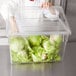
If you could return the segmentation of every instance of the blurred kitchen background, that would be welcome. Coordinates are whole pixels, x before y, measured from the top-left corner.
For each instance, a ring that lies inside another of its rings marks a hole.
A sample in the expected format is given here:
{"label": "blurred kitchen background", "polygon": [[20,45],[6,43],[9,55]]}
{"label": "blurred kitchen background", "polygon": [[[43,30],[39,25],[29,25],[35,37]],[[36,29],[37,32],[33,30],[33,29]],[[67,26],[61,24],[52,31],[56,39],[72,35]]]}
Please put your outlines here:
{"label": "blurred kitchen background", "polygon": [[[76,7],[75,9],[76,5],[76,0],[49,0],[55,5],[59,5],[63,7],[65,13],[69,23],[70,27],[72,31],[72,34],[70,38],[69,37],[69,42],[75,42],[76,40]],[[5,24],[6,26],[5,22],[1,16],[2,15],[0,15],[0,44],[3,43],[6,45],[7,43],[7,39],[5,35]],[[0,0],[0,6],[1,8],[2,4],[7,2],[8,1],[10,0]],[[1,41],[5,41],[3,42],[1,42]]]}

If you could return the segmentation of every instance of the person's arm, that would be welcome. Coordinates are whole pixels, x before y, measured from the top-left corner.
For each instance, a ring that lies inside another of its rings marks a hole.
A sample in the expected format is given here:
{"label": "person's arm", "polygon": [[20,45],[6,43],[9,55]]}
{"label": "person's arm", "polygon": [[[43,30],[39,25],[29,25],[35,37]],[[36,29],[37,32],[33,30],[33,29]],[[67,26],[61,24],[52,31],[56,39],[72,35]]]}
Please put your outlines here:
{"label": "person's arm", "polygon": [[[4,9],[5,10],[7,11],[7,17],[4,19],[6,20],[10,23],[6,25],[11,28],[8,29],[8,30],[10,33],[14,33],[19,31],[17,25],[15,17],[15,14],[18,9],[19,3],[20,0],[11,0],[7,3],[8,4],[4,6],[8,8]],[[4,15],[4,14],[3,13],[3,15]],[[8,26],[8,25],[9,25],[10,26]]]}
{"label": "person's arm", "polygon": [[17,26],[16,21],[14,16],[11,16],[9,20],[10,24],[10,29],[11,33],[15,33],[19,31],[18,27]]}
{"label": "person's arm", "polygon": [[10,28],[9,29],[11,33],[15,33],[19,31],[16,21],[15,14],[18,9],[19,3],[20,0],[11,0],[8,5],[8,11],[9,15],[8,13],[9,18],[10,19],[8,19],[10,24]]}
{"label": "person's arm", "polygon": [[[18,30],[18,26],[17,28],[15,17],[14,17],[16,10],[17,12],[18,6],[20,2],[19,1],[21,0],[11,0],[8,2],[3,4],[0,9],[0,12],[2,16],[6,23],[6,27],[7,26],[9,27],[5,28],[9,30],[12,32],[17,32]],[[10,24],[7,23],[8,21]],[[9,29],[7,28],[10,27]],[[9,25],[10,26],[8,26],[8,25]]]}

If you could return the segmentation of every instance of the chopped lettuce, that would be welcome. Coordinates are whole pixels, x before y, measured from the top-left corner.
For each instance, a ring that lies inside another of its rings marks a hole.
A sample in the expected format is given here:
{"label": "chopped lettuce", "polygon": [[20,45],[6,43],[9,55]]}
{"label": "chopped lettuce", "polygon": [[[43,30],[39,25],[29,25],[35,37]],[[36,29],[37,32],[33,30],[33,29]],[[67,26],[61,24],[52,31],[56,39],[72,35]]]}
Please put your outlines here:
{"label": "chopped lettuce", "polygon": [[23,51],[17,52],[12,51],[11,54],[12,52],[12,61],[15,63],[24,63],[29,61],[28,58],[28,57],[27,53]]}
{"label": "chopped lettuce", "polygon": [[62,41],[62,36],[60,35],[50,35],[50,40],[51,44],[57,47],[59,47],[61,45]]}
{"label": "chopped lettuce", "polygon": [[41,35],[42,40],[49,40],[49,37],[44,35]]}
{"label": "chopped lettuce", "polygon": [[61,56],[59,54],[60,50],[60,46],[62,42],[62,36],[60,35],[50,35],[50,38],[49,36],[41,35],[34,35],[36,36],[33,35],[31,36],[26,37],[22,36],[24,37],[20,36],[12,36],[8,39],[11,39],[9,40],[10,46],[11,58],[13,62],[17,63],[21,63],[34,62],[45,62],[60,61],[61,60]]}
{"label": "chopped lettuce", "polygon": [[18,52],[24,49],[25,44],[24,41],[23,37],[19,37],[13,36],[15,37],[10,37],[10,50],[17,52]]}
{"label": "chopped lettuce", "polygon": [[[32,57],[34,62],[38,62],[39,61],[40,62],[46,59],[46,56],[45,49],[40,46],[36,46],[38,47],[33,47],[34,53],[33,51]],[[35,60],[34,61],[34,59],[35,59]]]}
{"label": "chopped lettuce", "polygon": [[31,45],[34,46],[39,46],[41,44],[41,40],[42,40],[40,35],[36,35],[38,36],[29,36],[28,39]]}
{"label": "chopped lettuce", "polygon": [[54,60],[55,61],[60,61],[61,59],[60,55],[56,54],[55,53]]}
{"label": "chopped lettuce", "polygon": [[43,42],[43,46],[46,51],[46,52],[51,54],[52,52],[53,54],[56,49],[55,47],[51,45],[50,40],[46,40]]}

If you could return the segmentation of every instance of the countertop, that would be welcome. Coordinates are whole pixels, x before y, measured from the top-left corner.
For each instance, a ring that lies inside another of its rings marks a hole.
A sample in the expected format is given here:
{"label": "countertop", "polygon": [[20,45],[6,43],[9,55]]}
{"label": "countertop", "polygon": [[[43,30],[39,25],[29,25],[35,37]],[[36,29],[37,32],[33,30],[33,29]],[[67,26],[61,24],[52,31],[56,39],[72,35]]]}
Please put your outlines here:
{"label": "countertop", "polygon": [[67,44],[67,46],[64,59],[62,62],[54,63],[48,63],[34,64],[27,64],[15,65],[17,64],[11,65],[10,62],[10,58],[9,49],[8,45],[3,45],[1,46],[0,44],[0,76],[76,76],[76,44],[74,41],[73,43],[71,42]]}

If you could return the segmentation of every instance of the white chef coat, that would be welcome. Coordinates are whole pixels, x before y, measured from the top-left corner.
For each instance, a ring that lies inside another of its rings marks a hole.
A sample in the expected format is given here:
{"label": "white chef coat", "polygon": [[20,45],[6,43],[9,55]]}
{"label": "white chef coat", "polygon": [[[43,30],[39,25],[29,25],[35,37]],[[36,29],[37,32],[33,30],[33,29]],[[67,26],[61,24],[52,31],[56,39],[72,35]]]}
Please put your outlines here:
{"label": "white chef coat", "polygon": [[[40,22],[38,22],[41,17],[42,17],[42,13],[44,13],[46,17],[48,17],[54,19],[56,18],[56,16],[51,14],[51,12],[48,12],[50,11],[45,9],[44,12],[40,7],[43,2],[47,1],[49,0],[36,0],[32,1],[28,0],[12,0],[8,2],[6,6],[5,4],[2,9],[1,7],[1,12],[3,15],[4,19],[8,21],[11,16],[15,16],[15,19],[20,32],[24,32],[23,33],[25,32],[23,31],[28,29],[24,28],[28,26],[33,27],[31,26],[29,25],[33,24],[36,25]],[[8,30],[10,27],[7,27],[7,31]],[[7,21],[7,26],[8,26],[8,22]]]}
{"label": "white chef coat", "polygon": [[[29,21],[26,19],[31,18],[32,18],[33,21],[33,17],[35,21],[35,17],[37,21],[37,18],[41,17],[42,13],[41,7],[40,9],[39,6],[43,3],[41,2],[45,2],[45,0],[36,0],[32,1],[28,0],[12,0],[8,2],[7,6],[4,6],[2,10],[4,11],[1,11],[3,15],[4,19],[8,19],[8,21],[11,16],[15,16],[15,19],[20,32],[21,32],[26,29],[23,28],[27,25],[29,25],[25,23],[30,23],[31,25],[32,21],[30,19]],[[4,13],[7,12],[7,14]],[[8,28],[8,27],[7,26],[7,28]]]}

